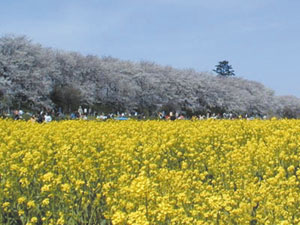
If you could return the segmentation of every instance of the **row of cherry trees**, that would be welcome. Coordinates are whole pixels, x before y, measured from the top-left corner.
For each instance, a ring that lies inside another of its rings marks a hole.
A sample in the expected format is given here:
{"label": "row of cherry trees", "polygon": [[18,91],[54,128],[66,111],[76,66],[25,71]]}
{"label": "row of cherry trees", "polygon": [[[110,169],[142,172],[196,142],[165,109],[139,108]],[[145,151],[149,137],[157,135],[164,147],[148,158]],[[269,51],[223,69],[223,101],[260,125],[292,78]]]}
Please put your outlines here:
{"label": "row of cherry trees", "polygon": [[110,57],[84,56],[75,52],[67,52],[45,48],[37,44],[32,43],[26,36],[2,36],[0,40],[0,107],[4,109],[9,107],[14,108],[25,108],[33,110],[43,108],[56,108],[61,107],[66,113],[75,110],[81,104],[102,111],[112,112],[121,111],[136,111],[151,114],[161,110],[182,110],[192,114],[211,112],[217,113],[230,112],[235,114],[262,115],[271,115],[294,117],[300,116],[300,99],[290,96],[281,97],[275,96],[273,91],[256,82],[234,77],[215,76],[209,73],[200,73],[191,69],[181,70],[166,66],[162,66],[149,62],[137,62],[124,61]]}

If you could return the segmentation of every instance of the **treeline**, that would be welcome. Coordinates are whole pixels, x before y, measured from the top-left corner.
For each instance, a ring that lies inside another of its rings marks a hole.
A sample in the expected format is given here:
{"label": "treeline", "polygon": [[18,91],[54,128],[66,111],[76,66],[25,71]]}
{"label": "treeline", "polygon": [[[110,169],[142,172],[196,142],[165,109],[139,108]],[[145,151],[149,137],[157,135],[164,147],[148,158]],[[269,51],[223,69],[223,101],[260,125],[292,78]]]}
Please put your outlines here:
{"label": "treeline", "polygon": [[189,114],[219,113],[230,112],[235,114],[262,115],[288,117],[300,117],[300,100],[292,96],[277,97],[273,91],[256,82],[234,77],[221,77],[206,73],[200,73],[191,69],[181,70],[166,66],[162,66],[149,62],[142,62],[136,63],[117,59],[109,57],[85,56],[75,52],[67,52],[45,48],[38,44],[33,43],[25,36],[2,36],[0,40],[0,106],[3,111],[9,108],[20,108],[34,110],[44,108],[51,109],[61,107],[64,112],[70,112],[77,109],[79,105],[90,107],[98,111],[107,112],[130,112],[135,111],[150,115],[162,110],[169,111],[181,110]]}

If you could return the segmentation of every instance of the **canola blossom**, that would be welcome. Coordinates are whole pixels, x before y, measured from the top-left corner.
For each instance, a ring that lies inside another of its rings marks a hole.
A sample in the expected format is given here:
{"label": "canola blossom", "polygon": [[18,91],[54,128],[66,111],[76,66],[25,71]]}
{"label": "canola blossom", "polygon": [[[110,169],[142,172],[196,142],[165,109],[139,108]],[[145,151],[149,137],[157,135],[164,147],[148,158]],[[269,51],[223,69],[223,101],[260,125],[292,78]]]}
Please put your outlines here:
{"label": "canola blossom", "polygon": [[75,224],[109,224],[118,225],[133,224],[137,225],[194,224],[300,224],[300,151],[300,120],[294,120],[232,120],[180,121],[72,121],[54,122],[47,124],[36,124],[22,121],[0,120],[0,224]]}

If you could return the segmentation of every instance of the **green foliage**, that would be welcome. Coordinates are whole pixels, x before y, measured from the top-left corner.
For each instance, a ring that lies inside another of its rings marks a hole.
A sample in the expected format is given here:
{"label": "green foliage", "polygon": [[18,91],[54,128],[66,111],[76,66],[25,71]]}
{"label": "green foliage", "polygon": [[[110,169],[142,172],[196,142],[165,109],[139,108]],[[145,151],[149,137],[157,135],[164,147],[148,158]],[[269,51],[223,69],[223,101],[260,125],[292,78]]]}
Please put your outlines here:
{"label": "green foliage", "polygon": [[233,70],[231,65],[229,65],[229,62],[225,60],[221,61],[220,61],[218,65],[214,66],[217,68],[212,71],[216,72],[218,75],[223,76],[233,76],[235,75],[234,70]]}
{"label": "green foliage", "polygon": [[65,110],[63,111],[69,112],[73,110],[77,109],[78,105],[80,105],[82,97],[81,94],[80,90],[79,90],[75,88],[70,85],[65,85],[67,86],[55,86],[50,96],[51,100],[58,106],[63,108]]}

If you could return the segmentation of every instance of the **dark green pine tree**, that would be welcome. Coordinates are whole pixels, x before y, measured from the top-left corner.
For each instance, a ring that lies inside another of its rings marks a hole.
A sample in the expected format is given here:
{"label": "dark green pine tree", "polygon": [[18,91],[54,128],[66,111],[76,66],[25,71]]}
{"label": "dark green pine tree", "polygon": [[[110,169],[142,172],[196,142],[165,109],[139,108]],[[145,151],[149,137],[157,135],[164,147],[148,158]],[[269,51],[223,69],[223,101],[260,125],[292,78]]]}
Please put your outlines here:
{"label": "dark green pine tree", "polygon": [[221,61],[220,61],[218,65],[214,66],[217,68],[212,71],[216,72],[218,75],[223,76],[233,76],[235,75],[234,70],[233,70],[231,65],[229,65],[229,62],[225,60]]}

